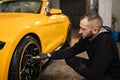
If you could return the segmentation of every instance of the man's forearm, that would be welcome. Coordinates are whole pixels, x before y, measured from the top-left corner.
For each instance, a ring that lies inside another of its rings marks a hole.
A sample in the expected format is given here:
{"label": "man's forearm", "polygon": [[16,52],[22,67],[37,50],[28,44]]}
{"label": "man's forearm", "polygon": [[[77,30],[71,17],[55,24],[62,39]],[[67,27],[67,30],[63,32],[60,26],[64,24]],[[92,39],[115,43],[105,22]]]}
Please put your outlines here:
{"label": "man's forearm", "polygon": [[63,59],[68,58],[73,56],[73,54],[68,51],[70,50],[66,49],[62,49],[64,50],[59,50],[52,53],[51,56],[52,59],[57,59],[55,60],[59,59]]}

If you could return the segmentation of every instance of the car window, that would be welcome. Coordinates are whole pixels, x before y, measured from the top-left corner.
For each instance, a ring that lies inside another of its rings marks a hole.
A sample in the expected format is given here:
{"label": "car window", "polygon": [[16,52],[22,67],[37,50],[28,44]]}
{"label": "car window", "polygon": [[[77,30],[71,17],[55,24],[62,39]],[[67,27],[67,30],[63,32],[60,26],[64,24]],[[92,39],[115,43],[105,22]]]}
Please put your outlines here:
{"label": "car window", "polygon": [[28,13],[39,13],[42,5],[42,1],[1,1],[0,4],[0,12],[15,12]]}

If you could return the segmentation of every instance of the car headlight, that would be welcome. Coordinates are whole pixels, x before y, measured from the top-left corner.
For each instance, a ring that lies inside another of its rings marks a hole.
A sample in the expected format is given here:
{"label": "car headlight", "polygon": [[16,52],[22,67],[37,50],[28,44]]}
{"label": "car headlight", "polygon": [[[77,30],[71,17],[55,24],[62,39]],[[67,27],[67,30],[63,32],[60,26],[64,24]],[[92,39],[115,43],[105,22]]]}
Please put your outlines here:
{"label": "car headlight", "polygon": [[4,47],[5,43],[6,42],[0,41],[0,50]]}

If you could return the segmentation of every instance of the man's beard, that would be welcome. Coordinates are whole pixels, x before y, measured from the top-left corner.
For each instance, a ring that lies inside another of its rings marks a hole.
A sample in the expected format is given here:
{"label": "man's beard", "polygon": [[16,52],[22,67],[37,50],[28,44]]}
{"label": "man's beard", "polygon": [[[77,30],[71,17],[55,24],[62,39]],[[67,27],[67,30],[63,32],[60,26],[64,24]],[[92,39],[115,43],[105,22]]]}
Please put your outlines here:
{"label": "man's beard", "polygon": [[91,32],[89,32],[89,34],[85,36],[84,37],[81,33],[80,36],[84,39],[92,39],[94,36],[95,35]]}

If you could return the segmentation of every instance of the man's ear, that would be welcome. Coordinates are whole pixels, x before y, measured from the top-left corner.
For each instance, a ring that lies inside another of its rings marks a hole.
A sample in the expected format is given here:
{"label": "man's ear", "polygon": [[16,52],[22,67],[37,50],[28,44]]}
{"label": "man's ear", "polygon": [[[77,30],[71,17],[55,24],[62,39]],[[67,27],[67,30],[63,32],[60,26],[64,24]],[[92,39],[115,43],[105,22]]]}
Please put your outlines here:
{"label": "man's ear", "polygon": [[99,28],[98,27],[94,27],[93,32],[95,34],[97,34],[99,32]]}

